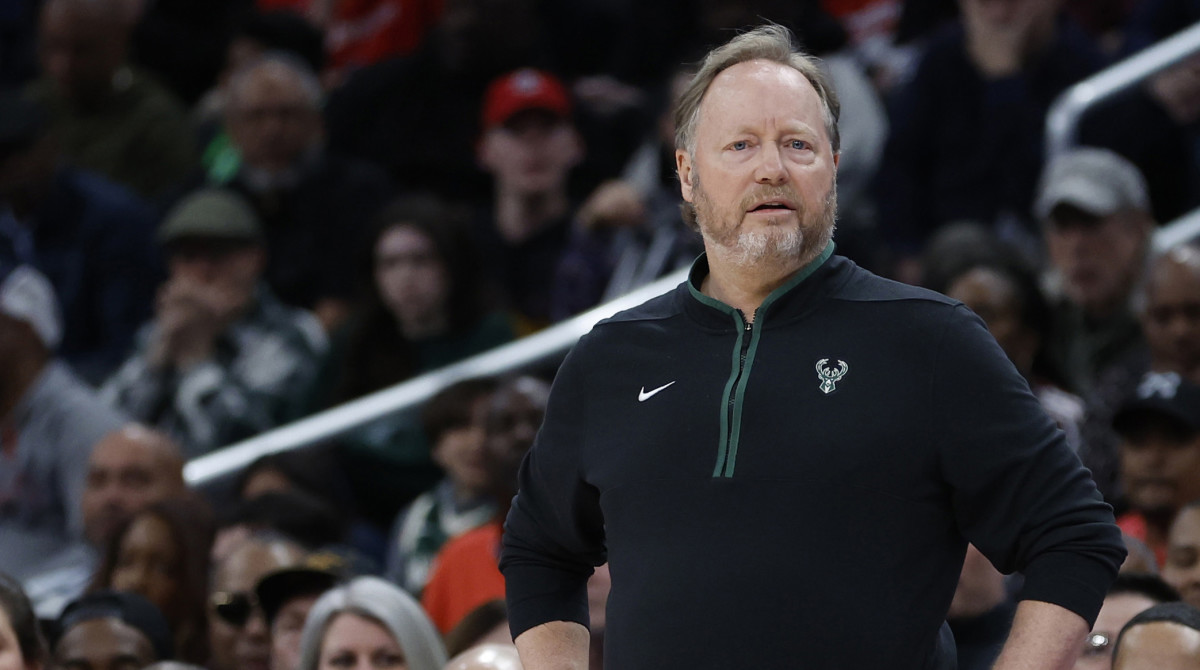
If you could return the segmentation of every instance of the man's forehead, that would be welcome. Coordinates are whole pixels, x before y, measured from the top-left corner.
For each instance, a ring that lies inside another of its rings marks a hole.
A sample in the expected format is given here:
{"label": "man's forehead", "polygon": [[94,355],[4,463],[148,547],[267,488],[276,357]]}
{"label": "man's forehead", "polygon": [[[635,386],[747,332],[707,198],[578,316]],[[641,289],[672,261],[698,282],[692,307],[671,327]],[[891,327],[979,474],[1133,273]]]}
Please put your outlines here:
{"label": "man's forehead", "polygon": [[74,657],[101,657],[122,654],[134,654],[148,658],[153,657],[153,645],[144,633],[114,617],[105,617],[87,620],[79,623],[65,633],[60,643],[60,655],[65,658]]}
{"label": "man's forehead", "polygon": [[[783,111],[783,119],[793,123],[823,128],[823,114],[820,96],[807,77],[790,65],[767,60],[757,59],[736,64],[719,73],[705,93],[700,104],[700,126],[702,130],[705,119],[718,119],[726,123],[751,122],[759,117],[765,118],[768,114],[777,116]],[[735,113],[737,118],[726,118]]]}
{"label": "man's forehead", "polygon": [[284,542],[267,542],[251,539],[236,547],[222,563],[216,573],[214,588],[218,590],[251,590],[262,576],[274,570],[295,565],[300,559],[300,551]]}

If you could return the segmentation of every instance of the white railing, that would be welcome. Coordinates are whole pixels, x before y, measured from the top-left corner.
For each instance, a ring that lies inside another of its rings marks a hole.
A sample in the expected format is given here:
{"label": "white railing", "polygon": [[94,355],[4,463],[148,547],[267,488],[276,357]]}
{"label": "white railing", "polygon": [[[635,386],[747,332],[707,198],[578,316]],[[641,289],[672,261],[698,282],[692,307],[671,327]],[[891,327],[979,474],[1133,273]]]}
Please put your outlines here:
{"label": "white railing", "polygon": [[687,270],[680,270],[554,326],[508,344],[275,429],[192,460],[185,465],[184,474],[189,486],[203,485],[236,472],[261,456],[308,446],[347,433],[387,416],[415,410],[429,398],[450,384],[466,378],[504,374],[529,368],[561,357],[599,321],[670,290],[686,279]]}
{"label": "white railing", "polygon": [[1057,98],[1048,112],[1045,132],[1046,154],[1049,160],[1074,145],[1080,119],[1089,108],[1137,84],[1200,51],[1200,22],[1137,53],[1070,87]]}

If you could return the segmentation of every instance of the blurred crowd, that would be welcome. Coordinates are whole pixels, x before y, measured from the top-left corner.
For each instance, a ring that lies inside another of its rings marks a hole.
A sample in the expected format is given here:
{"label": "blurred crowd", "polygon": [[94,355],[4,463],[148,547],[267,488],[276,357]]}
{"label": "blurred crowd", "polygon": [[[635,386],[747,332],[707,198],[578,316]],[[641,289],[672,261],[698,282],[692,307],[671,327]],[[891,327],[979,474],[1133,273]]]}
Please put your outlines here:
{"label": "blurred crowd", "polygon": [[[337,441],[255,461],[221,492],[189,490],[182,473],[187,460],[525,336],[691,263],[703,246],[680,214],[672,108],[698,57],[738,29],[768,20],[790,27],[806,50],[820,56],[841,100],[837,251],[874,272],[958,298],[981,317],[1094,476],[1126,535],[1131,557],[1085,646],[1080,668],[1123,667],[1152,626],[1171,621],[1199,634],[1200,502],[1200,242],[1153,248],[1154,231],[1200,206],[1200,55],[1192,56],[1086,111],[1076,132],[1077,146],[1047,160],[1045,123],[1052,101],[1070,86],[1200,21],[1200,0],[8,0],[0,5],[0,574],[0,655],[18,648],[22,665],[233,670],[322,670],[365,662],[396,668],[514,668],[496,554],[519,463],[541,422],[553,369],[528,376],[464,380],[438,393],[414,416],[385,417]],[[1006,634],[1019,575],[1003,576],[972,549],[951,612],[962,669],[988,668]],[[601,668],[607,570],[592,577],[593,668]],[[1111,654],[1126,624],[1132,628],[1114,667]]]}

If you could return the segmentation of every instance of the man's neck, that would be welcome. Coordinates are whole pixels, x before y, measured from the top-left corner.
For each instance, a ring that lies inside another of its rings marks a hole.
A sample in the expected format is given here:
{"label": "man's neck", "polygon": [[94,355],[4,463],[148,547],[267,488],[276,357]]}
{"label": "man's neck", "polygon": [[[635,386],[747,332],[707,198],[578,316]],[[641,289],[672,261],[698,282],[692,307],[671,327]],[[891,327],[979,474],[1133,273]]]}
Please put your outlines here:
{"label": "man's neck", "polygon": [[569,200],[565,192],[525,193],[498,190],[496,195],[495,220],[497,230],[506,241],[513,244],[520,243],[542,229],[547,223],[565,216],[569,209]]}
{"label": "man's neck", "polygon": [[817,250],[815,254],[781,258],[769,258],[747,265],[729,261],[710,249],[708,254],[709,272],[702,282],[700,289],[702,293],[739,310],[748,323],[754,321],[756,311],[771,293],[785,283],[818,256],[824,249]]}

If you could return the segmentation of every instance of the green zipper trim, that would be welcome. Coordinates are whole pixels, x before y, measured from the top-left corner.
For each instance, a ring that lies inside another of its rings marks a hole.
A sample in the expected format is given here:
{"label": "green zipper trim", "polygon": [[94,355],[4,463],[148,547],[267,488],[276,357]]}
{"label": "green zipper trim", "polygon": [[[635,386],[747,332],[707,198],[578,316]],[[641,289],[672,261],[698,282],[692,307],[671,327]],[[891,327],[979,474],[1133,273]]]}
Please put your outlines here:
{"label": "green zipper trim", "polygon": [[740,437],[743,401],[758,345],[763,328],[758,323],[758,317],[751,325],[751,338],[741,376],[738,382],[734,397],[733,422],[730,432],[728,452],[725,464],[724,477],[733,477]]}
{"label": "green zipper trim", "polygon": [[[728,400],[734,391],[734,386],[741,368],[740,361],[741,346],[745,332],[744,320],[738,311],[725,306],[731,313],[738,335],[733,351],[731,373],[721,397],[720,426],[720,434],[718,450],[718,456],[712,477],[721,477],[729,449],[730,436]],[[735,414],[737,408],[735,398]]]}
{"label": "green zipper trim", "polygon": [[[732,477],[735,471],[737,451],[740,440],[742,412],[745,394],[763,328],[763,315],[771,304],[810,276],[832,256],[836,245],[831,240],[820,255],[796,273],[793,277],[770,293],[755,312],[755,319],[750,325],[751,337],[744,365],[740,361],[742,345],[746,331],[744,318],[740,311],[701,292],[690,275],[686,283],[693,297],[702,303],[731,315],[738,333],[733,352],[730,376],[721,399],[720,432],[717,460],[712,477]],[[731,396],[733,400],[732,419],[727,405]]]}

